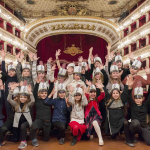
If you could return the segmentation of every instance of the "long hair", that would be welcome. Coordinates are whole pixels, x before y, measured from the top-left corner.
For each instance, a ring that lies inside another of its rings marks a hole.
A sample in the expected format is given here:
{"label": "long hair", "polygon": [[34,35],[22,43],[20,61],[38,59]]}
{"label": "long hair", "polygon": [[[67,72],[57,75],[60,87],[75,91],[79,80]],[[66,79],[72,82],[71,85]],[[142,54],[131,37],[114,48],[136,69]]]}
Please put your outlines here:
{"label": "long hair", "polygon": [[[22,112],[26,111],[25,110],[26,105],[30,102],[30,96],[28,94],[27,99],[27,101],[25,102],[23,107],[21,111]],[[21,94],[19,97],[19,101],[18,99],[17,104],[15,108],[15,112],[17,112],[19,110],[20,104],[20,98]]]}
{"label": "long hair", "polygon": [[[111,96],[110,100],[109,98],[107,105],[106,103],[106,109],[108,106],[114,99],[112,96],[114,90],[112,90],[110,94]],[[120,100],[120,95],[119,97],[119,98],[114,101],[116,101]],[[120,94],[120,90],[117,90],[119,93]],[[116,89],[115,88],[115,90],[116,90]]]}
{"label": "long hair", "polygon": [[119,85],[121,83],[121,79],[120,78],[114,79],[112,78],[112,74],[110,74],[110,83],[112,83],[113,84],[115,80]]}
{"label": "long hair", "polygon": [[74,97],[75,102],[75,104],[79,104],[79,106],[81,106],[82,96],[81,94],[81,99],[78,101],[75,100],[75,99]]}
{"label": "long hair", "polygon": [[[101,76],[100,77],[102,83],[104,83],[104,76],[100,73]],[[94,86],[97,81],[94,75],[93,80],[93,82]]]}

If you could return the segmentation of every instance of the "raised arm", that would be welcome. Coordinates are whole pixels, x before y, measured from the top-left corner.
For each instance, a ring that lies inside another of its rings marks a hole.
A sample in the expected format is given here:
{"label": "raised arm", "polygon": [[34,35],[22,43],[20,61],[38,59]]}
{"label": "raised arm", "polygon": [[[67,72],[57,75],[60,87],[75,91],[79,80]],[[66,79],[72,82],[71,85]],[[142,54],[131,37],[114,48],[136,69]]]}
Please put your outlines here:
{"label": "raised arm", "polygon": [[103,68],[101,71],[103,74],[104,82],[103,84],[105,87],[108,83],[108,79],[109,80],[108,76],[105,70]]}
{"label": "raised arm", "polygon": [[39,83],[36,83],[34,87],[33,96],[34,94],[35,102],[39,101],[38,100],[38,93]]}
{"label": "raised arm", "polygon": [[35,99],[33,95],[31,85],[29,84],[27,88],[28,91],[30,95],[30,102],[28,103],[28,107],[32,107],[34,105],[35,101]]}
{"label": "raised arm", "polygon": [[0,78],[3,82],[4,84],[6,82],[7,78],[7,73],[5,73],[1,71],[0,72]]}
{"label": "raised arm", "polygon": [[50,80],[50,76],[51,66],[52,58],[50,57],[47,62],[47,75],[46,75],[48,82]]}
{"label": "raised arm", "polygon": [[51,93],[54,87],[54,81],[52,82],[50,82],[48,91],[48,95]]}
{"label": "raised arm", "polygon": [[13,100],[12,99],[13,91],[10,90],[7,98],[7,100],[14,108],[17,104],[17,102]]}
{"label": "raised arm", "polygon": [[84,107],[88,105],[88,101],[85,95],[83,95],[81,103],[82,106]]}
{"label": "raised arm", "polygon": [[36,68],[37,64],[37,60],[34,60],[32,66],[32,75],[33,81],[35,84],[37,77],[37,72]]}
{"label": "raised arm", "polygon": [[57,52],[56,50],[56,55],[55,53],[57,65],[59,70],[60,70],[61,67],[60,64],[58,56],[62,53],[60,53],[61,51],[59,48]]}
{"label": "raised arm", "polygon": [[73,105],[74,101],[73,99],[73,95],[71,94],[69,94],[68,104],[69,103],[71,105]]}

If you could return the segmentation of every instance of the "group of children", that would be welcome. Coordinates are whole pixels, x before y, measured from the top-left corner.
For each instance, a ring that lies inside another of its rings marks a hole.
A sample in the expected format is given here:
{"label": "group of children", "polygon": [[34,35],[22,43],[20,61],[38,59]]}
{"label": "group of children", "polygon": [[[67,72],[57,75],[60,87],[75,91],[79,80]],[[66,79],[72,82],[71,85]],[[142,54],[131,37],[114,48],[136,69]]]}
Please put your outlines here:
{"label": "group of children", "polygon": [[[47,74],[45,74],[45,69],[43,64],[40,60],[39,65],[37,65],[38,58],[37,55],[29,52],[30,64],[21,64],[24,57],[24,53],[19,53],[15,56],[18,62],[17,67],[10,63],[6,73],[5,66],[5,58],[6,54],[4,50],[1,51],[2,61],[2,68],[0,72],[0,146],[5,144],[5,134],[11,131],[12,137],[8,139],[14,142],[21,141],[20,145],[17,148],[22,149],[27,146],[27,131],[29,131],[29,136],[32,141],[33,146],[39,146],[37,138],[37,131],[41,131],[43,141],[48,141],[50,137],[51,129],[57,129],[58,131],[57,137],[61,146],[65,141],[65,129],[69,124],[73,137],[71,142],[71,146],[75,145],[77,141],[81,140],[82,136],[85,136],[92,140],[94,134],[97,133],[99,145],[104,145],[101,131],[104,130],[106,135],[111,135],[111,139],[115,139],[123,130],[125,135],[125,141],[128,146],[134,147],[137,142],[135,135],[137,133],[143,138],[148,145],[150,145],[150,133],[146,119],[147,111],[150,105],[150,94],[146,100],[144,100],[142,86],[150,85],[150,68],[144,68],[148,79],[146,80],[137,74],[141,66],[140,58],[134,60],[134,56],[131,52],[129,56],[131,60],[131,64],[130,69],[124,69],[121,55],[114,56],[114,52],[110,52],[111,45],[109,44],[107,48],[108,50],[105,66],[104,67],[101,58],[92,54],[93,48],[89,49],[89,54],[88,63],[83,60],[83,57],[79,57],[78,63],[71,63],[66,66],[64,63],[61,67],[59,60],[59,56],[61,55],[61,50],[56,51],[56,60],[59,71],[58,74],[57,79],[54,78],[54,74],[56,67],[56,63],[51,66],[52,58],[48,59],[47,64]],[[3,123],[4,117],[2,113],[2,108],[5,106],[7,114],[7,119],[5,123]],[[33,121],[33,109],[35,105],[35,118]],[[68,113],[70,120],[68,123]]]}

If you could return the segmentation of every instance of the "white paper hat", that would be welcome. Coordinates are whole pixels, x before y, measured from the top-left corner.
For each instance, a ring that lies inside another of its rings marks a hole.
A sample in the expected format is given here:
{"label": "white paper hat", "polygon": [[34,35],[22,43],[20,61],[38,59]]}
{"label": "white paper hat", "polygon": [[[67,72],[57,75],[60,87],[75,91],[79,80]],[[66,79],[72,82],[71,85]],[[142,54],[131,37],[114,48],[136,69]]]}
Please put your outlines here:
{"label": "white paper hat", "polygon": [[58,86],[58,92],[65,92],[66,91],[66,87],[65,87],[64,83],[60,83]]}
{"label": "white paper hat", "polygon": [[115,62],[121,61],[122,63],[122,57],[119,52],[118,54],[117,52],[117,56],[115,58]]}
{"label": "white paper hat", "polygon": [[8,71],[11,70],[16,70],[16,68],[11,61],[10,64],[8,66]]}
{"label": "white paper hat", "polygon": [[13,97],[17,97],[15,96],[19,95],[20,91],[19,93],[19,89],[20,88],[16,87],[13,92]]}
{"label": "white paper hat", "polygon": [[141,87],[142,85],[140,80],[138,83],[137,81],[137,85],[135,89],[134,90],[134,98],[142,98],[143,96],[143,88]]}
{"label": "white paper hat", "polygon": [[40,82],[38,90],[38,92],[41,91],[47,91],[47,86],[46,82]]}
{"label": "white paper hat", "polygon": [[74,95],[78,95],[78,94],[82,95],[83,93],[83,89],[79,87],[76,87],[74,93]]}
{"label": "white paper hat", "polygon": [[115,90],[119,90],[120,92],[120,85],[115,82],[112,84],[112,90],[110,91]]}
{"label": "white paper hat", "polygon": [[103,75],[100,69],[99,68],[98,66],[94,71],[94,76],[100,73]]}
{"label": "white paper hat", "polygon": [[91,84],[90,89],[90,91],[96,91],[96,88],[94,84]]}
{"label": "white paper hat", "polygon": [[37,72],[45,72],[44,66],[42,61],[39,62],[40,65],[37,66]]}
{"label": "white paper hat", "polygon": [[139,57],[138,56],[137,60],[133,60],[135,61],[133,62],[131,67],[135,69],[140,69],[140,68],[142,64],[140,60],[142,59]]}
{"label": "white paper hat", "polygon": [[81,66],[75,66],[74,69],[74,73],[79,74],[81,74]]}
{"label": "white paper hat", "polygon": [[115,66],[115,62],[110,68],[110,73],[113,72],[119,72],[118,66],[116,64]]}
{"label": "white paper hat", "polygon": [[64,77],[66,74],[66,69],[60,68],[59,73],[58,71],[58,76],[60,76]]}
{"label": "white paper hat", "polygon": [[29,69],[30,71],[30,65],[26,63],[25,63],[22,68],[23,69]]}
{"label": "white paper hat", "polygon": [[81,66],[86,68],[87,64],[86,62],[82,62],[81,65]]}
{"label": "white paper hat", "polygon": [[96,55],[96,57],[94,59],[94,63],[98,61],[98,62],[102,63],[102,62],[101,58]]}
{"label": "white paper hat", "polygon": [[67,70],[68,68],[69,67],[73,67],[74,69],[75,65],[74,63],[71,63],[67,65]]}

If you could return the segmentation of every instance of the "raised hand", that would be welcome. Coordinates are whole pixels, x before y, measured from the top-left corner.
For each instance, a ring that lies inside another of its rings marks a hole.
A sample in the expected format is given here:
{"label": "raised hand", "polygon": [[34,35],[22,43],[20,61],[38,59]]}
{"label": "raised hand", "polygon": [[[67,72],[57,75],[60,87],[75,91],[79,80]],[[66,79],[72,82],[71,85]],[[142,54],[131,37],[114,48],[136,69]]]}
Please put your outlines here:
{"label": "raised hand", "polygon": [[89,53],[92,54],[93,48],[92,46],[89,50]]}
{"label": "raised hand", "polygon": [[7,53],[3,50],[1,50],[2,60],[5,60],[6,54]]}
{"label": "raised hand", "polygon": [[130,60],[133,61],[134,61],[134,53],[132,52],[130,52],[129,55]]}
{"label": "raised hand", "polygon": [[83,57],[81,55],[78,59],[78,60],[80,63],[83,62]]}
{"label": "raised hand", "polygon": [[69,85],[69,91],[72,93],[74,91],[74,87],[71,85]]}
{"label": "raised hand", "polygon": [[145,69],[142,69],[147,73],[145,74],[149,74],[150,72],[150,68],[149,67],[145,67]]}
{"label": "raised hand", "polygon": [[100,89],[101,90],[103,90],[104,85],[101,83],[95,83],[96,87]]}
{"label": "raised hand", "polygon": [[91,53],[90,58],[91,63],[94,63],[94,58],[92,54]]}
{"label": "raised hand", "polygon": [[33,61],[33,53],[31,52],[29,52],[28,55],[31,61]]}
{"label": "raised hand", "polygon": [[20,57],[20,51],[17,55],[16,53],[15,56],[18,62]]}
{"label": "raised hand", "polygon": [[85,70],[88,71],[89,67],[88,63]]}
{"label": "raised hand", "polygon": [[37,83],[39,83],[43,80],[41,78],[37,77],[36,82]]}
{"label": "raised hand", "polygon": [[61,50],[59,49],[57,50],[56,51],[55,57],[56,55],[57,57],[61,55]]}
{"label": "raised hand", "polygon": [[55,88],[55,86],[52,91],[48,97],[51,98],[53,94],[54,96],[55,91],[56,93]]}
{"label": "raised hand", "polygon": [[115,56],[114,52],[112,51],[110,54],[110,58],[113,59]]}
{"label": "raised hand", "polygon": [[52,61],[52,57],[50,57],[47,61],[47,62],[51,63]]}
{"label": "raised hand", "polygon": [[108,47],[107,45],[106,47],[109,52],[111,48],[111,43],[108,43]]}
{"label": "raised hand", "polygon": [[54,64],[51,69],[51,71],[54,71],[56,68],[56,64]]}
{"label": "raised hand", "polygon": [[37,57],[37,54],[33,54],[33,59],[37,61],[40,57]]}
{"label": "raised hand", "polygon": [[134,80],[132,75],[129,75],[127,78],[126,85],[128,85],[131,89],[135,81]]}
{"label": "raised hand", "polygon": [[23,86],[24,85],[22,80],[20,83],[20,86]]}
{"label": "raised hand", "polygon": [[101,71],[103,69],[104,69],[103,63],[102,65],[101,63],[99,67]]}
{"label": "raised hand", "polygon": [[11,91],[12,91],[20,84],[16,83],[11,83],[10,86]]}
{"label": "raised hand", "polygon": [[32,88],[30,84],[27,86],[27,89],[30,95],[31,93],[32,95]]}
{"label": "raised hand", "polygon": [[21,51],[20,57],[21,61],[22,61],[24,57],[24,53],[22,52]]}
{"label": "raised hand", "polygon": [[88,80],[90,81],[86,80],[86,84],[89,86],[91,86],[91,84],[92,84],[90,80]]}

